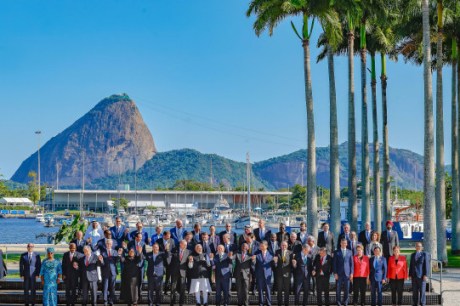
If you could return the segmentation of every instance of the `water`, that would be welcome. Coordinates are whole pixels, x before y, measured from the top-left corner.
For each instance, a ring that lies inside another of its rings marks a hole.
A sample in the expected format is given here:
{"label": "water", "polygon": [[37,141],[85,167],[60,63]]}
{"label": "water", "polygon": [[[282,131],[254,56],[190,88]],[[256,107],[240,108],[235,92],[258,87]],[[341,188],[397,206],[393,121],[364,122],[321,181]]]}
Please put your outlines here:
{"label": "water", "polygon": [[46,237],[36,238],[36,235],[43,233],[54,233],[58,231],[60,227],[46,227],[40,222],[38,222],[34,219],[5,218],[0,218],[0,226],[1,232],[0,239],[0,243],[7,243],[16,244],[33,242],[34,243],[48,243],[47,239]]}

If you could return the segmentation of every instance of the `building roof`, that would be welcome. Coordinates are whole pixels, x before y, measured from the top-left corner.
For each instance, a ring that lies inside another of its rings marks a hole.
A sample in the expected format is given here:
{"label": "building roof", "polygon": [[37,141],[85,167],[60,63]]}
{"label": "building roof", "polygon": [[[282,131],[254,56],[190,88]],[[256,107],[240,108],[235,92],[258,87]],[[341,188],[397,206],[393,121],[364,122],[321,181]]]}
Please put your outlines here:
{"label": "building roof", "polygon": [[9,197],[5,197],[0,199],[0,203],[5,204],[25,204],[29,205],[34,203],[29,199],[27,198],[17,198]]}

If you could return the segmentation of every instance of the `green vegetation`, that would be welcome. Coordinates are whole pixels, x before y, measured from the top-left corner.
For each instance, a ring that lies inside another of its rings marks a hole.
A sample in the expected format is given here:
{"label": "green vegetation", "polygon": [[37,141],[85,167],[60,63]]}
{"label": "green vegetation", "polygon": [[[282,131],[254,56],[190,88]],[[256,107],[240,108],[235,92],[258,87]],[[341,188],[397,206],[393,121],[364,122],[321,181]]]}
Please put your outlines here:
{"label": "green vegetation", "polygon": [[85,232],[87,227],[88,226],[87,221],[83,220],[79,214],[77,214],[73,221],[70,225],[62,224],[61,228],[59,230],[56,234],[55,240],[55,244],[57,244],[63,241],[67,243],[71,241],[75,236],[76,231],[80,231]]}

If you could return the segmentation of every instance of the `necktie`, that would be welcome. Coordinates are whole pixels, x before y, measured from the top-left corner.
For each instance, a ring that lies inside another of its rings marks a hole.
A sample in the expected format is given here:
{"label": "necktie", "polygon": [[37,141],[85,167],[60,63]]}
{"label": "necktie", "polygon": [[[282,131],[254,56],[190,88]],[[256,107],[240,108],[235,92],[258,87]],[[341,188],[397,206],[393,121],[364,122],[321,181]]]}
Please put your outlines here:
{"label": "necktie", "polygon": [[109,248],[108,252],[108,256],[110,259],[111,255],[111,252]]}
{"label": "necktie", "polygon": [[323,265],[323,262],[324,258],[322,256],[320,259],[320,264]]}
{"label": "necktie", "polygon": [[246,260],[245,259],[245,253],[243,253],[242,256],[242,261]]}
{"label": "necktie", "polygon": [[180,261],[182,261],[183,256],[183,252],[181,249],[180,254]]}
{"label": "necktie", "polygon": [[379,258],[380,257],[376,256],[374,262],[374,269],[377,269],[377,265]]}
{"label": "necktie", "polygon": [[369,240],[370,236],[368,231],[366,231],[366,238],[369,243],[370,238]]}
{"label": "necktie", "polygon": [[285,254],[286,256],[285,251],[283,251],[283,255],[282,260],[284,264],[285,262],[285,256],[286,258]]}
{"label": "necktie", "polygon": [[28,257],[29,263],[31,263],[32,256],[30,252],[29,254],[29,259]]}
{"label": "necktie", "polygon": [[70,253],[70,261],[72,262],[73,257],[73,253]]}
{"label": "necktie", "polygon": [[346,250],[347,249],[343,250],[342,251],[343,258],[345,258],[346,254]]}
{"label": "necktie", "polygon": [[89,259],[90,258],[86,257],[86,263],[85,263],[87,267],[89,264]]}
{"label": "necktie", "polygon": [[420,252],[417,252],[415,258],[417,261],[420,257]]}
{"label": "necktie", "polygon": [[324,239],[327,240],[328,234],[328,232],[324,232]]}
{"label": "necktie", "polygon": [[390,241],[391,233],[389,230],[387,233],[388,241]]}
{"label": "necktie", "polygon": [[303,259],[305,266],[307,263],[307,261],[308,257],[304,255],[303,254]]}
{"label": "necktie", "polygon": [[266,253],[264,251],[263,255],[263,259],[265,262]]}

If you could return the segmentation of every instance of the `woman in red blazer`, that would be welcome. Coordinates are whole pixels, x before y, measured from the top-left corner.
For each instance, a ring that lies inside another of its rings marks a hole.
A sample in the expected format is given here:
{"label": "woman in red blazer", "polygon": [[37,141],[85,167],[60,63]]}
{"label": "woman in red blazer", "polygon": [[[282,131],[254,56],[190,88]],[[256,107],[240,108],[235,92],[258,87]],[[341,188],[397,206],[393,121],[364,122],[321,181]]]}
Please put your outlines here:
{"label": "woman in red blazer", "polygon": [[364,253],[363,245],[359,243],[356,247],[357,254],[353,258],[354,267],[353,278],[353,302],[356,306],[358,302],[358,298],[360,295],[360,305],[365,306],[365,300],[366,286],[369,281],[370,266],[369,265],[369,257],[365,256]]}
{"label": "woman in red blazer", "polygon": [[390,282],[392,301],[392,305],[401,305],[402,301],[404,282],[408,277],[408,269],[407,264],[406,257],[400,254],[400,246],[393,246],[393,256],[390,256],[388,262],[388,270],[387,277]]}

